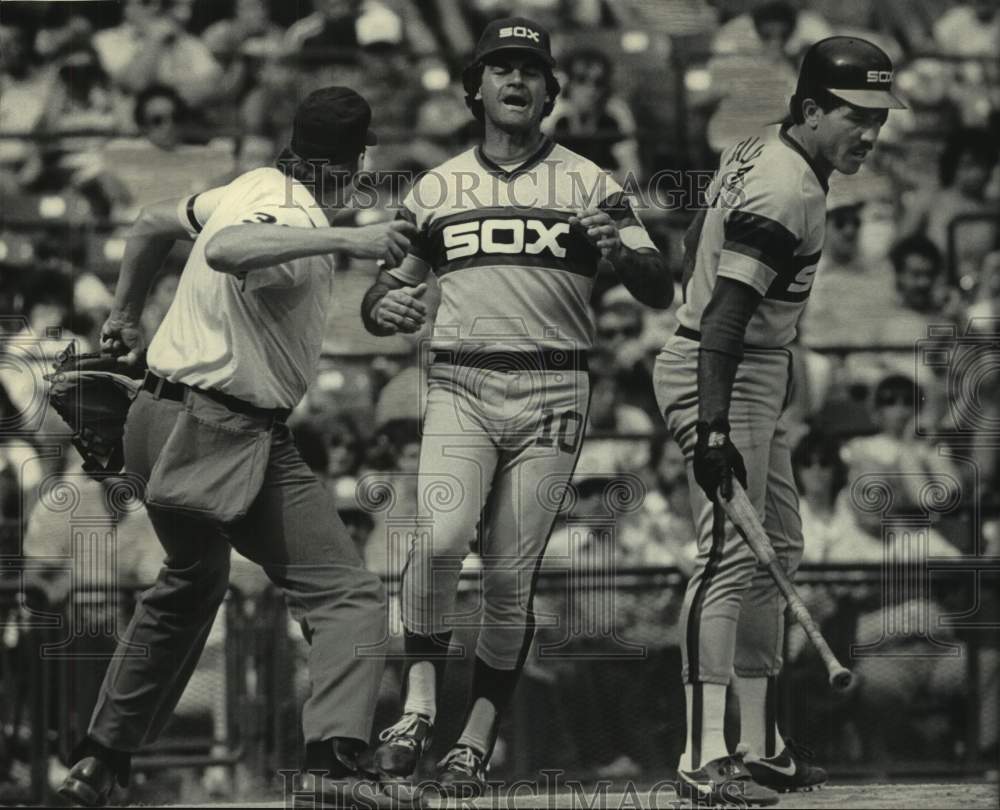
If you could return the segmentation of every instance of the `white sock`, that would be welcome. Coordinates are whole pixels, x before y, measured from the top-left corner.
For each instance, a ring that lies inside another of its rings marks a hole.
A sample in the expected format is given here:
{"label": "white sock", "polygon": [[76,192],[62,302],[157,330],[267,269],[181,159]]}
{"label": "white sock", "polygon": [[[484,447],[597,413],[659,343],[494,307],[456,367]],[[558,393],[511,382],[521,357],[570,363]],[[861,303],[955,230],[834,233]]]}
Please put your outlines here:
{"label": "white sock", "polygon": [[497,714],[496,710],[492,702],[483,697],[478,697],[475,702],[470,712],[463,731],[456,744],[469,746],[484,755],[489,747],[494,724]]}
{"label": "white sock", "polygon": [[766,738],[768,721],[767,714],[767,693],[770,678],[766,677],[744,677],[738,676],[737,681],[740,710],[741,736],[740,742],[749,748],[748,758],[763,758],[780,754],[785,744],[773,717],[771,721],[774,725],[774,751],[766,751]]}
{"label": "white sock", "polygon": [[418,713],[427,717],[433,725],[436,715],[436,675],[434,665],[429,661],[418,661],[409,668],[408,674],[407,695],[404,708],[404,713]]}
{"label": "white sock", "polygon": [[701,683],[702,699],[702,712],[700,758],[694,763],[695,746],[692,741],[693,723],[693,697],[695,685],[689,684],[685,685],[688,731],[686,748],[680,759],[679,767],[684,770],[696,770],[709,761],[729,755],[724,736],[724,724],[727,686],[723,684]]}

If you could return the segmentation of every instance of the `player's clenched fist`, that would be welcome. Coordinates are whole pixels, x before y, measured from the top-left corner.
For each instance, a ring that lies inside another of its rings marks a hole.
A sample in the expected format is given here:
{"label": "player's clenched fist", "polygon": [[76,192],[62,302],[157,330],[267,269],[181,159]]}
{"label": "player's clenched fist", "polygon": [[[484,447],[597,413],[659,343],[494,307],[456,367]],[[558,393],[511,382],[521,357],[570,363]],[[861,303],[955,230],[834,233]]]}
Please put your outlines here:
{"label": "player's clenched fist", "polygon": [[395,220],[390,222],[380,223],[351,229],[349,253],[358,258],[380,259],[386,269],[399,266],[409,250],[412,238],[416,236],[417,230],[415,225],[405,220]]}
{"label": "player's clenched fist", "polygon": [[388,291],[381,299],[373,311],[373,318],[379,327],[391,333],[399,332],[412,333],[419,331],[426,321],[427,309],[423,299],[428,286],[425,282],[414,287],[408,286]]}

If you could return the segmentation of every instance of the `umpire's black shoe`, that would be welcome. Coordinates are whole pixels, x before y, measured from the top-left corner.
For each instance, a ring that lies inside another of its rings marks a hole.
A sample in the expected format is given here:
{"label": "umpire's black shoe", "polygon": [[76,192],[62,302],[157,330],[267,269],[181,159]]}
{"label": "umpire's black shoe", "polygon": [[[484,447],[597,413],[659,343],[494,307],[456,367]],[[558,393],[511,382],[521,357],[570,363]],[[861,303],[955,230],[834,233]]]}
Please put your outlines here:
{"label": "umpire's black shoe", "polygon": [[299,775],[295,782],[293,806],[297,808],[329,808],[333,810],[401,810],[421,807],[419,795],[413,790],[403,790],[404,786],[380,784],[374,774],[363,774],[331,777],[323,773],[308,772]]}
{"label": "umpire's black shoe", "polygon": [[678,792],[681,798],[691,801],[695,807],[708,806],[767,806],[777,804],[780,798],[776,792],[757,783],[745,765],[740,754],[713,759],[696,770],[690,771],[678,769]]}
{"label": "umpire's black shoe", "polygon": [[118,779],[117,772],[106,762],[95,756],[88,756],[75,763],[57,790],[58,795],[75,805],[90,807],[102,807],[106,805]]}
{"label": "umpire's black shoe", "polygon": [[485,770],[484,756],[474,749],[465,745],[455,745],[438,764],[438,771],[436,781],[439,788],[445,796],[469,799],[481,796],[485,793],[487,786]]}
{"label": "umpire's black shoe", "polygon": [[382,731],[379,736],[381,744],[376,750],[373,757],[373,766],[383,780],[388,781],[406,779],[412,775],[431,741],[432,724],[426,716],[416,713],[406,713],[398,722]]}
{"label": "umpire's black shoe", "polygon": [[813,765],[814,753],[790,739],[785,742],[785,748],[776,756],[746,761],[746,766],[757,783],[779,792],[810,791],[823,785],[828,779],[828,774],[823,768]]}

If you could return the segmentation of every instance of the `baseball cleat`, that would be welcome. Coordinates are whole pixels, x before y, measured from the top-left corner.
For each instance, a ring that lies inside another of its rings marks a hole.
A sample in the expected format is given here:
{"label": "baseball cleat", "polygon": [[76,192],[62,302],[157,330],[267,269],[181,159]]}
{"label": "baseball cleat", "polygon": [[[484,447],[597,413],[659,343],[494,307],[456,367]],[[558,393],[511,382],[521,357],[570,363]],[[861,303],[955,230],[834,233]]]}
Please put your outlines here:
{"label": "baseball cleat", "polygon": [[381,744],[374,753],[373,762],[374,768],[384,780],[398,780],[410,777],[415,770],[424,752],[431,742],[432,724],[426,716],[415,713],[405,713],[398,722],[382,731],[379,736]]}
{"label": "baseball cleat", "polygon": [[814,758],[813,752],[789,739],[780,753],[773,757],[748,760],[745,765],[757,783],[779,792],[809,791],[824,785],[828,779],[828,773],[822,768],[811,764]]}
{"label": "baseball cleat", "polygon": [[713,759],[695,770],[689,771],[678,769],[678,792],[681,798],[689,800],[697,807],[706,806],[767,806],[777,804],[780,798],[775,791],[761,785],[756,782],[744,763],[740,754]]}
{"label": "baseball cleat", "polygon": [[442,793],[447,796],[469,799],[481,796],[485,793],[487,787],[484,758],[482,754],[467,745],[455,745],[438,764],[437,782]]}

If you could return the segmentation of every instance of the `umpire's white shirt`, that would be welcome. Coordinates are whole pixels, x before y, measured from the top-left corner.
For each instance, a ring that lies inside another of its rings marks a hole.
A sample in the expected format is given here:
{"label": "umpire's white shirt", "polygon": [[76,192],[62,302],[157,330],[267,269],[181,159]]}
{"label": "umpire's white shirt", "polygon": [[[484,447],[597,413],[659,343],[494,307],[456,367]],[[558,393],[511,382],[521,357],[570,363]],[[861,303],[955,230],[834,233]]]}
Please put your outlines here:
{"label": "umpire's white shirt", "polygon": [[329,226],[324,214],[307,188],[273,168],[260,168],[244,174],[226,186],[181,201],[177,215],[196,238],[172,303],[148,350],[148,367],[162,378],[199,388],[218,390],[264,408],[293,408],[304,394],[316,371],[333,285],[333,255],[309,257],[250,272],[240,278],[213,270],[205,260],[205,246],[214,234],[225,227],[245,223],[269,223],[306,228]]}

